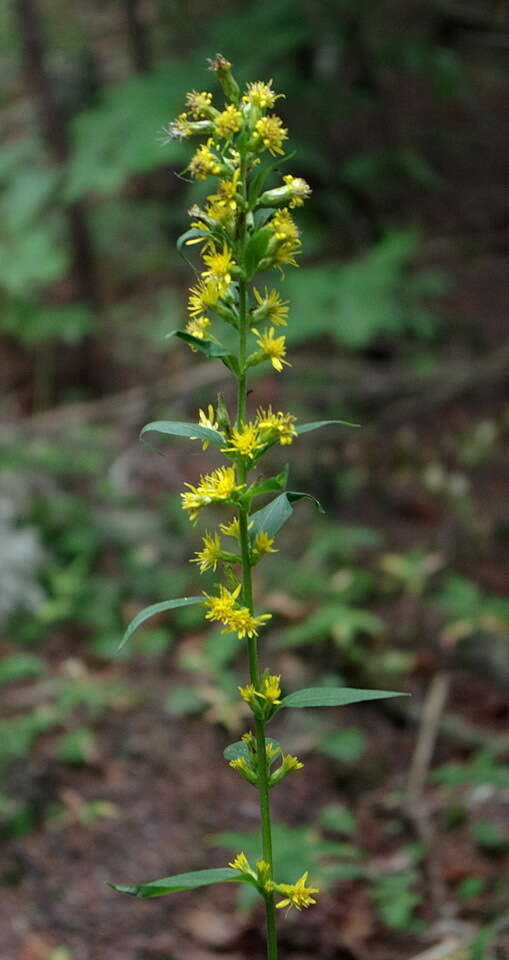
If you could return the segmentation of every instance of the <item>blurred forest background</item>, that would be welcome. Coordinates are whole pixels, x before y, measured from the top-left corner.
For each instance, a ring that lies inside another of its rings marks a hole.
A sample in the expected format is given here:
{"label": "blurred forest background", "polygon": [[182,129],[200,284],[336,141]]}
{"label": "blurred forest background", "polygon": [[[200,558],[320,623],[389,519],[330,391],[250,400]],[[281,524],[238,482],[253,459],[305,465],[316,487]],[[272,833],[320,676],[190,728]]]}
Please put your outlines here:
{"label": "blurred forest background", "polygon": [[205,59],[220,51],[233,61],[240,79],[270,79],[288,98],[277,102],[298,152],[290,170],[311,182],[314,196],[300,215],[306,250],[301,269],[287,274],[281,289],[294,304],[288,331],[292,367],[281,384],[276,375],[254,378],[252,404],[270,403],[309,419],[338,416],[361,422],[362,430],[323,431],[292,446],[292,486],[320,497],[327,515],[299,505],[281,540],[283,563],[274,557],[256,582],[261,608],[273,612],[265,659],[294,686],[328,682],[411,690],[413,698],[284,719],[274,733],[305,760],[306,770],[274,794],[279,875],[291,878],[303,859],[323,892],[316,909],[280,920],[284,960],[502,960],[509,957],[509,712],[508,299],[509,9],[503,0],[9,0],[0,6],[0,387],[0,704],[1,960],[262,960],[260,917],[249,903],[234,912],[235,891],[222,888],[144,903],[116,896],[103,882],[133,882],[226,862],[232,850],[256,851],[257,810],[252,795],[221,761],[221,752],[246,724],[235,688],[245,677],[237,640],[206,630],[194,607],[152,623],[117,654],[122,629],[141,606],[200,588],[188,560],[200,538],[181,514],[177,492],[211,464],[207,453],[172,442],[160,457],[137,442],[140,428],[150,418],[189,419],[228,384],[224,367],[203,361],[163,335],[183,323],[190,271],[174,248],[200,187],[179,176],[190,153],[186,144],[161,145],[160,130],[181,110],[185,91],[213,87]]}

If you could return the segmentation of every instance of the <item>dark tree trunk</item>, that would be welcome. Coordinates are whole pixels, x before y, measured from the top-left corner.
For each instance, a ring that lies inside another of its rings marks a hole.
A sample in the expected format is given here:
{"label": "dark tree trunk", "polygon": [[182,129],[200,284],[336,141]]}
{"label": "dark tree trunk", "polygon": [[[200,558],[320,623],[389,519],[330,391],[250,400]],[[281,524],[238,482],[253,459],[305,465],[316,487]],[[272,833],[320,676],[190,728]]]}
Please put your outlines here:
{"label": "dark tree trunk", "polygon": [[131,52],[133,65],[137,73],[144,73],[149,69],[150,65],[146,28],[139,16],[139,0],[124,0],[124,5],[126,20],[127,30]]}
{"label": "dark tree trunk", "polygon": [[[69,148],[65,118],[58,102],[46,63],[42,23],[36,0],[15,0],[14,7],[18,21],[22,48],[23,64],[27,87],[38,111],[40,125],[49,153],[56,164],[62,165],[68,160]],[[94,257],[83,204],[77,201],[67,207],[67,219],[72,257],[72,278],[76,298],[84,302],[94,310],[98,310],[99,300],[94,265]]]}

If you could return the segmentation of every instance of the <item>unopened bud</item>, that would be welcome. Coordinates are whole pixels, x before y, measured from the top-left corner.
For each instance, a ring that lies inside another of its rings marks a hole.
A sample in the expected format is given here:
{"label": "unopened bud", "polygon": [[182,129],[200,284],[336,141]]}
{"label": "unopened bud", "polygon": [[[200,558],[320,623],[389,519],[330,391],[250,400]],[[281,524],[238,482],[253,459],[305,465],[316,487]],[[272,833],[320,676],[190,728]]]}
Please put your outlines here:
{"label": "unopened bud", "polygon": [[240,98],[240,88],[231,71],[232,64],[221,54],[217,54],[215,58],[209,61],[209,69],[216,74],[226,97],[234,103],[238,103]]}

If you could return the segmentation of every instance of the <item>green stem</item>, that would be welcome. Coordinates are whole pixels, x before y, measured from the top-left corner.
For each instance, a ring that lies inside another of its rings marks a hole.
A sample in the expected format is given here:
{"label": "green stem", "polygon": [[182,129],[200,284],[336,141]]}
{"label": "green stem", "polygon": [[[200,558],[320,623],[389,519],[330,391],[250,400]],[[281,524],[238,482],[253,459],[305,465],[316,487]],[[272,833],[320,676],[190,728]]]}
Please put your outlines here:
{"label": "green stem", "polygon": [[[269,795],[268,772],[265,739],[265,722],[257,718],[255,722],[256,743],[257,749],[259,800],[261,819],[263,859],[270,865],[270,877],[273,877],[273,862],[271,816]],[[267,949],[268,960],[277,960],[278,952],[275,905],[273,893],[265,894],[266,911]]]}
{"label": "green stem", "polygon": [[[269,877],[273,877],[273,861],[271,819],[269,793],[268,770],[265,739],[265,721],[261,718],[255,718],[257,768],[263,858],[269,866]],[[240,373],[238,379],[238,399],[236,423],[239,430],[245,424],[247,401],[247,379],[245,367],[247,342],[247,284],[242,280],[239,284],[239,355]],[[241,507],[239,511],[239,536],[242,564],[242,594],[244,603],[253,613],[253,597],[249,535],[248,509]],[[267,960],[278,960],[278,949],[275,906],[273,893],[266,893],[264,897],[266,906]],[[257,637],[248,637],[248,656],[251,682],[258,691],[260,687],[260,675],[258,658]],[[245,213],[239,217],[238,235],[239,263],[242,263],[246,236]],[[247,471],[245,463],[240,461],[238,469],[240,483],[245,483]],[[243,160],[241,172],[244,194],[246,186],[246,166]]]}

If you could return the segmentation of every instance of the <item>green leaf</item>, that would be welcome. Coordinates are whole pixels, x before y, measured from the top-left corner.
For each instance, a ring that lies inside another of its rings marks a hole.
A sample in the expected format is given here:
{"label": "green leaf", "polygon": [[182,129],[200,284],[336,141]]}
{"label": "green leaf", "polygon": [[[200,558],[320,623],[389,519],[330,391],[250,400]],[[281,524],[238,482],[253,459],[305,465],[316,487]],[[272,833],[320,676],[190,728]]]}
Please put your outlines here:
{"label": "green leaf", "polygon": [[266,254],[268,246],[274,235],[274,231],[269,227],[265,227],[255,232],[250,238],[246,246],[245,257],[245,265],[247,280],[250,280],[256,271],[259,264]]}
{"label": "green leaf", "polygon": [[[229,762],[233,760],[242,758],[249,762],[252,759],[251,754],[246,744],[242,741],[238,741],[231,744],[226,747],[223,754],[225,759]],[[271,762],[274,762],[281,753],[281,746],[279,742],[272,738],[265,738],[265,743],[274,747],[280,754],[275,754]]]}
{"label": "green leaf", "polygon": [[194,269],[195,268],[191,260],[187,257],[185,252],[187,241],[197,238],[204,238],[208,236],[208,232],[197,228],[190,228],[179,236],[176,243],[176,247],[179,254],[184,261]]}
{"label": "green leaf", "polygon": [[175,336],[182,340],[203,353],[209,358],[214,359],[222,359],[224,363],[232,369],[238,367],[237,358],[221,345],[208,340],[198,338],[182,330],[174,330],[166,335],[166,339]]}
{"label": "green leaf", "polygon": [[303,492],[287,491],[276,498],[260,510],[251,515],[250,520],[252,524],[250,531],[251,538],[255,538],[259,532],[264,531],[272,538],[280,530],[293,513],[293,509],[292,504],[301,499],[310,499],[315,505],[320,513],[325,513],[319,501],[311,495]]}
{"label": "green leaf", "polygon": [[288,464],[279,474],[265,479],[266,480],[260,479],[253,483],[246,493],[245,497],[250,501],[253,497],[268,493],[282,490],[286,485],[288,474]]}
{"label": "green leaf", "polygon": [[193,597],[187,597],[164,601],[148,606],[139,612],[128,625],[118,649],[119,651],[138,628],[147,620],[156,614],[180,607],[189,606],[203,602],[203,596],[195,596]]}
{"label": "green leaf", "polygon": [[209,233],[207,231],[196,228],[190,228],[179,236],[176,242],[176,246],[179,253],[182,253],[182,247],[186,245],[188,240],[195,239],[201,237],[205,238]]}
{"label": "green leaf", "polygon": [[289,695],[282,700],[279,709],[288,708],[326,707],[343,706],[354,703],[400,696],[408,696],[408,694],[400,692],[373,690],[366,690],[351,688],[339,688],[317,687],[315,688],[304,688]]}
{"label": "green leaf", "polygon": [[221,445],[225,443],[225,439],[222,434],[211,428],[196,424],[173,421],[155,421],[147,424],[143,427],[140,433],[142,439],[147,432],[155,432],[166,435],[184,437],[207,440],[216,444]]}
{"label": "green leaf", "polygon": [[213,868],[176,875],[143,884],[133,885],[121,885],[110,883],[106,884],[118,892],[127,894],[144,899],[156,897],[176,892],[195,889],[204,886],[225,882],[245,882],[247,878],[238,871],[231,868]]}
{"label": "green leaf", "polygon": [[262,190],[266,180],[271,174],[279,169],[282,164],[287,162],[295,156],[296,150],[275,160],[271,160],[261,166],[257,173],[253,178],[250,185],[248,200],[250,206],[253,206]]}
{"label": "green leaf", "polygon": [[317,421],[299,425],[296,430],[299,435],[330,425],[342,425],[347,427],[356,428],[360,427],[360,424],[350,422],[342,420],[327,420],[325,421]]}
{"label": "green leaf", "polygon": [[10,683],[21,681],[30,677],[38,676],[45,671],[46,667],[44,660],[34,654],[21,652],[7,657],[0,664],[0,685]]}

